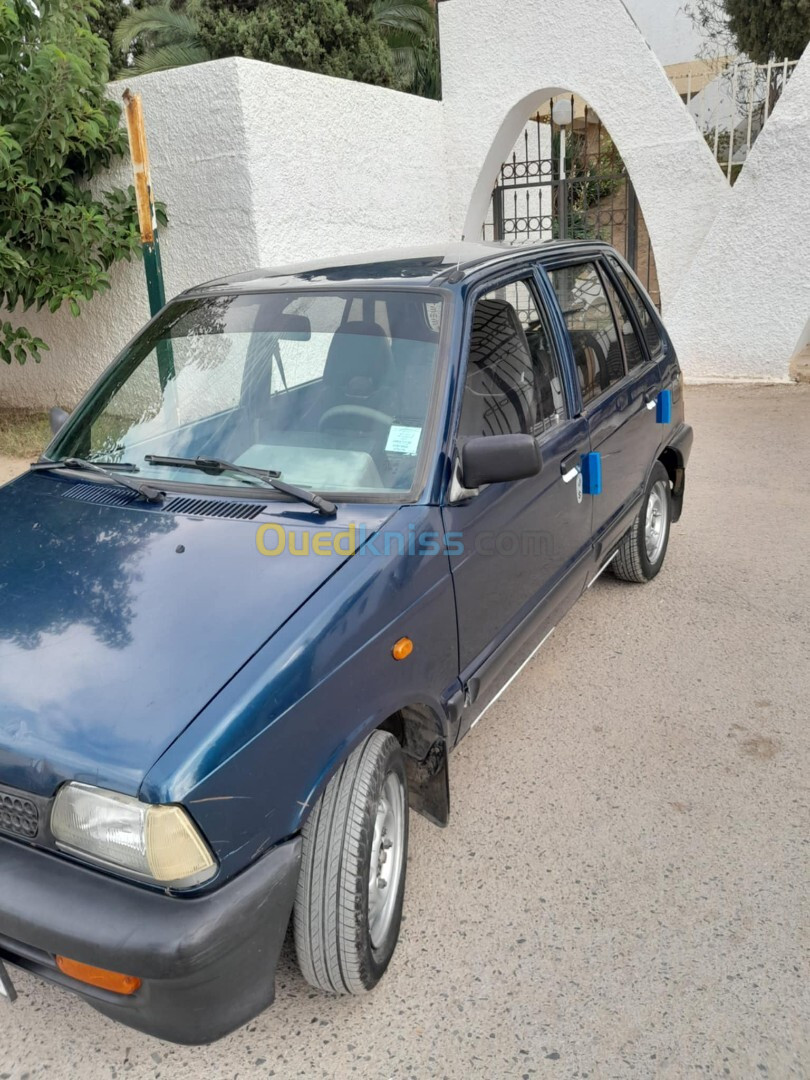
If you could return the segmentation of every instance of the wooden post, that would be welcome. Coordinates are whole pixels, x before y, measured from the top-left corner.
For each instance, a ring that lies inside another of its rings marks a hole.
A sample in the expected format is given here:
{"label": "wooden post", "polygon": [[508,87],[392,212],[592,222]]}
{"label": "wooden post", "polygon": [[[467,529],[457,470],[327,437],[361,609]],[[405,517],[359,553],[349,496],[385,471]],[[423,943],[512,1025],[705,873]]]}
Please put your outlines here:
{"label": "wooden post", "polygon": [[[150,171],[141,95],[131,93],[128,88],[123,95],[133,171],[140,234],[150,308],[150,312],[153,317],[165,306],[166,300]],[[170,341],[160,341],[158,345],[158,362],[161,384],[165,388],[174,375],[173,355]]]}

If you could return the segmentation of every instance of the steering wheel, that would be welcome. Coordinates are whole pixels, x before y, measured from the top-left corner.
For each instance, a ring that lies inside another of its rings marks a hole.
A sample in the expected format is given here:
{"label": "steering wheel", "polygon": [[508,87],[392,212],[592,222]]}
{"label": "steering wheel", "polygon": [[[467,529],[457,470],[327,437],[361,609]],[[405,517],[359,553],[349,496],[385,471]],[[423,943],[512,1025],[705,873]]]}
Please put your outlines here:
{"label": "steering wheel", "polygon": [[394,417],[375,409],[358,405],[340,405],[329,408],[319,420],[318,427],[321,432],[361,431],[373,437],[375,442],[386,443]]}

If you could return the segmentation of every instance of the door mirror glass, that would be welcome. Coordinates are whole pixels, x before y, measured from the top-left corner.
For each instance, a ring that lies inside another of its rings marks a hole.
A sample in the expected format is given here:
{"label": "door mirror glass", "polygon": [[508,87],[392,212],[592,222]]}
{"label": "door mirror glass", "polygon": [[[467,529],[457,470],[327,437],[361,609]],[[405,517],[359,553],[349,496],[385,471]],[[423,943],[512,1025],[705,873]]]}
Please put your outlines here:
{"label": "door mirror glass", "polygon": [[486,484],[515,481],[537,475],[542,469],[542,459],[536,439],[529,434],[512,434],[508,435],[472,437],[464,442],[461,452],[461,477],[464,487],[470,491]]}

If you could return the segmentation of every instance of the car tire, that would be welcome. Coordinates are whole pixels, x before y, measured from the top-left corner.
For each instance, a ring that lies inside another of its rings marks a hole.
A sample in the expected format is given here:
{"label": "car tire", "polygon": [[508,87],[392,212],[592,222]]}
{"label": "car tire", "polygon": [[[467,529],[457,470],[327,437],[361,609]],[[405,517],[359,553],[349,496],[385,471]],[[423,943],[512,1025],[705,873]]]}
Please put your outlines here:
{"label": "car tire", "polygon": [[624,581],[643,583],[652,580],[659,572],[663,564],[667,551],[672,514],[671,484],[667,471],[659,460],[652,469],[638,515],[620,543],[618,551],[611,564],[613,575]]}
{"label": "car tire", "polygon": [[361,994],[372,989],[384,974],[398,942],[404,897],[408,840],[408,788],[402,749],[394,736],[378,730],[356,749],[334,775],[303,827],[302,861],[294,910],[294,938],[299,965],[306,980],[316,988],[336,994]]}

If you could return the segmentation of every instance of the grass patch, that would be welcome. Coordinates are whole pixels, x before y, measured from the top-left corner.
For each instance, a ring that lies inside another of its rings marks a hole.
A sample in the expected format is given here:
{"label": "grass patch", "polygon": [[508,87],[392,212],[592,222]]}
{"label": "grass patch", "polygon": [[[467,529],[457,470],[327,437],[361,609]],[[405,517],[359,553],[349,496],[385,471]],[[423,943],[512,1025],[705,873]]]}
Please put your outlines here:
{"label": "grass patch", "polygon": [[0,456],[33,460],[39,456],[52,438],[48,414],[16,410],[0,410]]}

